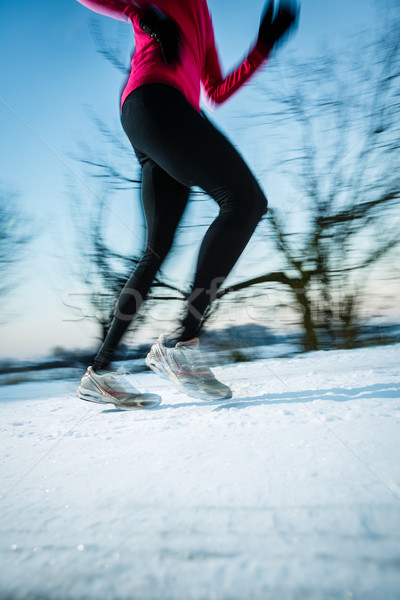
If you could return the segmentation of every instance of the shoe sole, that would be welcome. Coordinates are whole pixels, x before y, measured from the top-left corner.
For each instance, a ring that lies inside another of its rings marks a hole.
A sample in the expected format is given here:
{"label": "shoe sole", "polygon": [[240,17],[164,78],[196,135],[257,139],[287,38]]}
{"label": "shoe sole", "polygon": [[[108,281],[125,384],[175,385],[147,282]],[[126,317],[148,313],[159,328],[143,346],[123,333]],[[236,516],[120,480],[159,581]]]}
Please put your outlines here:
{"label": "shoe sole", "polygon": [[143,400],[138,400],[137,404],[129,406],[118,402],[113,398],[104,396],[100,397],[93,396],[85,393],[81,391],[80,386],[76,391],[76,396],[80,399],[84,401],[105,405],[111,404],[117,408],[121,410],[126,410],[149,409],[154,408],[157,406],[159,406],[162,400],[160,396],[154,395],[152,400],[144,398]]}

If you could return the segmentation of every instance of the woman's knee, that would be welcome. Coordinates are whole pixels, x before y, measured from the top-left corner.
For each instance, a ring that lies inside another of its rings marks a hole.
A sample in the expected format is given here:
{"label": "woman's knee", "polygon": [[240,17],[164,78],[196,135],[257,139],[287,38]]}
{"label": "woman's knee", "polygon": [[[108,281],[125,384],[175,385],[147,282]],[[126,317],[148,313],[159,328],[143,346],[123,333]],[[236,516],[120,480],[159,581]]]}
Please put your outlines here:
{"label": "woman's knee", "polygon": [[239,219],[249,220],[248,219],[259,221],[266,213],[268,208],[268,200],[255,179],[242,188],[242,186],[231,190],[224,190],[221,194],[217,201],[220,206],[222,212],[235,216]]}
{"label": "woman's knee", "polygon": [[268,200],[256,180],[254,183],[254,191],[252,199],[253,206],[253,210],[256,216],[260,219],[267,213],[268,207]]}

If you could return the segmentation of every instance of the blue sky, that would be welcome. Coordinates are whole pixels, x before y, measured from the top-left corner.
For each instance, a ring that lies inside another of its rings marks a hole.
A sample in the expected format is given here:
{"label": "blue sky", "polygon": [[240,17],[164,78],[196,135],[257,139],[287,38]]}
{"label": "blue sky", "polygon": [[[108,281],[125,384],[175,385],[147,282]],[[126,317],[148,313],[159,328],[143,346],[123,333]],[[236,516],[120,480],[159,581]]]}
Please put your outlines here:
{"label": "blue sky", "polygon": [[[84,173],[70,155],[76,152],[78,141],[86,140],[95,147],[98,142],[88,116],[88,106],[112,128],[119,131],[119,94],[123,77],[97,53],[89,28],[92,18],[100,21],[105,36],[112,38],[126,30],[126,55],[128,59],[133,41],[130,26],[96,15],[75,1],[23,0],[17,3],[12,0],[2,0],[0,7],[0,51],[2,56],[0,81],[1,183],[20,194],[21,207],[34,224],[38,234],[18,272],[23,283],[14,291],[8,302],[8,322],[0,328],[0,356],[38,356],[59,345],[74,347],[92,345],[95,332],[91,324],[83,326],[64,319],[67,315],[63,300],[74,287],[68,265],[73,237],[68,198],[68,181],[85,188]],[[373,0],[334,1],[302,0],[299,31],[290,42],[290,53],[311,55],[324,45],[337,44],[348,35],[373,25],[375,13]],[[246,53],[255,37],[263,2],[259,0],[209,0],[221,62],[225,71],[236,64]],[[236,127],[234,115],[244,110],[251,111],[255,90],[248,87],[213,114],[213,120],[226,131],[251,163],[251,135]],[[267,77],[267,68],[256,77]]]}

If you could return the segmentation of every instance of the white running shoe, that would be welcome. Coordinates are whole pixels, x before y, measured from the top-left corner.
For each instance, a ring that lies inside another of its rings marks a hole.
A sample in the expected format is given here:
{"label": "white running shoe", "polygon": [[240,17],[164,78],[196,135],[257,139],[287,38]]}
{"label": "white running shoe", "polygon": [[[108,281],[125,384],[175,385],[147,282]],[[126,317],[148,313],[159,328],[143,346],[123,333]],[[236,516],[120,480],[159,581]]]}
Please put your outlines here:
{"label": "white running shoe", "polygon": [[178,386],[180,390],[190,396],[202,399],[212,400],[215,399],[227,399],[232,397],[232,393],[230,388],[217,380],[210,369],[205,364],[199,349],[199,342],[198,337],[186,342],[178,342],[174,348],[169,348],[164,345],[165,336],[161,336],[158,340],[152,347],[146,358],[146,365],[160,376],[171,381]]}
{"label": "white running shoe", "polygon": [[101,404],[112,404],[116,407],[123,410],[129,410],[141,408],[152,408],[160,404],[162,398],[156,394],[148,393],[141,393],[127,381],[125,372],[111,372],[103,374],[96,373],[91,366],[89,366],[76,392],[76,394],[80,399]]}

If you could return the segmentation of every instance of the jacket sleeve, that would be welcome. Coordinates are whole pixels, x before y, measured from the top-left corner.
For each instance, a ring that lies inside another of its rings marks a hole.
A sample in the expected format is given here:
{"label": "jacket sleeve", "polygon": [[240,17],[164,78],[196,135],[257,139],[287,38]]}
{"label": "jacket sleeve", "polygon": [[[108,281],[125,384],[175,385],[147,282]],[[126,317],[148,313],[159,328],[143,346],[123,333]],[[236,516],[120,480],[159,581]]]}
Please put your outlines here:
{"label": "jacket sleeve", "polygon": [[83,5],[97,13],[111,17],[123,21],[130,21],[130,15],[141,13],[149,3],[142,0],[77,0]]}
{"label": "jacket sleeve", "polygon": [[256,71],[267,59],[272,49],[263,47],[256,44],[242,63],[226,77],[222,75],[219,58],[217,53],[211,19],[209,16],[209,23],[208,40],[206,56],[202,78],[202,82],[204,90],[212,106],[216,104],[221,104],[234,94],[243,84],[247,82]]}

